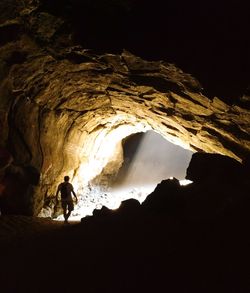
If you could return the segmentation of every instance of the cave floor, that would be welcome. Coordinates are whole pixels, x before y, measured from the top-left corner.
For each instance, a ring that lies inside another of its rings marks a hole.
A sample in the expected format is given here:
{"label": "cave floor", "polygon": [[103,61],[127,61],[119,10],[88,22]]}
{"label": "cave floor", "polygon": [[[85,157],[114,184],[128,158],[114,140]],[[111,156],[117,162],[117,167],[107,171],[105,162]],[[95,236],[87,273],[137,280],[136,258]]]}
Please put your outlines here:
{"label": "cave floor", "polygon": [[[66,228],[68,225],[61,221],[55,221],[50,219],[44,218],[15,215],[2,215],[0,218],[0,241],[2,245],[5,244],[5,245],[17,240],[20,241],[22,240],[26,242],[29,237],[36,237],[40,235],[47,234],[54,231]],[[74,221],[70,221],[69,224],[74,225],[80,222]]]}
{"label": "cave floor", "polygon": [[30,218],[19,216],[5,216],[0,218],[1,278],[1,292],[73,292],[80,289],[81,292],[175,292],[228,292],[250,292],[250,272],[249,268],[250,255],[249,251],[250,237],[248,232],[249,222],[249,217],[241,218],[230,215],[217,219],[193,220],[181,219],[175,216],[157,215],[152,215],[145,217],[141,215],[112,215],[108,216],[92,217],[87,218],[81,223],[73,223],[66,225],[62,222],[57,222],[47,219]]}

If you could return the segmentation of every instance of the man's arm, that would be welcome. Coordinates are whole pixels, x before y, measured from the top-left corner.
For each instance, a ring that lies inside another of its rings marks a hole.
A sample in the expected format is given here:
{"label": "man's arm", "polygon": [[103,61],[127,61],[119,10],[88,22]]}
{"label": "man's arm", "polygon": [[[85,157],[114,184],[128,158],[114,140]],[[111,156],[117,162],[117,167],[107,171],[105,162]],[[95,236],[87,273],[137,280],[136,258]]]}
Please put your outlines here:
{"label": "man's arm", "polygon": [[76,203],[78,200],[76,194],[73,188],[73,185],[72,188],[72,192],[75,198],[76,198]]}

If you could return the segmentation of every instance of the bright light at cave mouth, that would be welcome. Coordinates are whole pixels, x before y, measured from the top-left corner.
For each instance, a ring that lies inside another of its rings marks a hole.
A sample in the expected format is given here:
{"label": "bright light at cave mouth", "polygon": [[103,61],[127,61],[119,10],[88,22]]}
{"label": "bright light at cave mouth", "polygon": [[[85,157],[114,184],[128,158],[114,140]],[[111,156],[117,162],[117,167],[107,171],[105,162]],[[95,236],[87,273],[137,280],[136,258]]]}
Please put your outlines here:
{"label": "bright light at cave mouth", "polygon": [[[148,195],[153,192],[157,184],[163,180],[177,178],[182,186],[192,182],[184,179],[187,168],[192,155],[192,152],[175,145],[169,142],[160,135],[152,131],[132,135],[125,139],[123,144],[124,156],[124,162],[122,167],[119,171],[116,184],[104,191],[101,187],[96,186],[84,194],[78,193],[78,202],[69,220],[74,221],[78,221],[82,218],[93,214],[94,209],[101,209],[103,205],[112,210],[118,209],[122,201],[131,198],[137,199],[141,203],[145,200]],[[55,220],[64,220],[62,214]]]}
{"label": "bright light at cave mouth", "polygon": [[[138,187],[129,186],[121,188],[117,188],[109,191],[110,192],[101,193],[101,190],[96,189],[95,192],[88,194],[84,195],[78,194],[78,202],[75,206],[74,211],[73,211],[69,220],[72,221],[80,221],[84,217],[88,216],[92,216],[94,209],[101,209],[103,205],[112,210],[117,210],[120,206],[122,201],[128,199],[132,198],[137,199],[141,204],[145,200],[148,195],[154,191],[156,185],[147,185]],[[187,185],[193,182],[192,181],[183,179],[185,180],[179,180],[181,186]],[[64,221],[63,215],[61,215],[54,220]]]}

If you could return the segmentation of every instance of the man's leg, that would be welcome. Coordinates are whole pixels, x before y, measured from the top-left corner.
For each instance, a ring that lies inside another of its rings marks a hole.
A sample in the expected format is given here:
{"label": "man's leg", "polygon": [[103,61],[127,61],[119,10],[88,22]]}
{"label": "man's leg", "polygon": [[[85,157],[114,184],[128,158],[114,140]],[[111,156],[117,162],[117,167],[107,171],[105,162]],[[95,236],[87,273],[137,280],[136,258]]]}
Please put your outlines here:
{"label": "man's leg", "polygon": [[66,209],[64,209],[63,212],[64,217],[65,221],[66,222],[68,218]]}
{"label": "man's leg", "polygon": [[66,216],[68,221],[69,216],[70,218],[71,212],[72,212],[74,208],[73,203],[73,201],[69,201],[67,205],[68,209],[68,212]]}
{"label": "man's leg", "polygon": [[66,223],[68,218],[67,215],[67,205],[65,201],[62,201],[62,205],[63,213],[65,221]]}
{"label": "man's leg", "polygon": [[66,222],[70,216],[71,212],[72,211],[68,211],[68,213],[66,215]]}

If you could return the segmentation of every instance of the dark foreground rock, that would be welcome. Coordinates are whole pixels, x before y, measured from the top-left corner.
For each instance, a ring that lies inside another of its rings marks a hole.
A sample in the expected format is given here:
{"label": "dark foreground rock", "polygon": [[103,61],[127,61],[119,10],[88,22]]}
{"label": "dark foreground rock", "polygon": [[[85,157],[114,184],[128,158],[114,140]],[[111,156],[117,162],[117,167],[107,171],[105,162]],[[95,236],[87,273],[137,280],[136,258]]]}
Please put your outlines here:
{"label": "dark foreground rock", "polygon": [[82,223],[60,226],[60,229],[54,229],[33,233],[33,237],[13,237],[11,241],[6,242],[3,237],[0,245],[1,251],[1,292],[72,292],[76,291],[87,292],[197,292],[223,292],[246,293],[250,291],[250,271],[249,267],[250,257],[250,212],[249,183],[243,183],[238,180],[224,181],[204,181],[181,187],[176,180],[166,180],[161,183],[142,205],[134,200],[129,200],[122,203],[120,209],[112,211],[105,208],[95,212],[93,217],[83,219]]}
{"label": "dark foreground rock", "polygon": [[231,158],[217,154],[200,153],[198,152],[193,155],[187,171],[186,179],[188,179],[197,183],[199,182],[213,180],[223,181],[238,180],[242,180],[246,176],[245,169],[243,165],[237,161]]}

